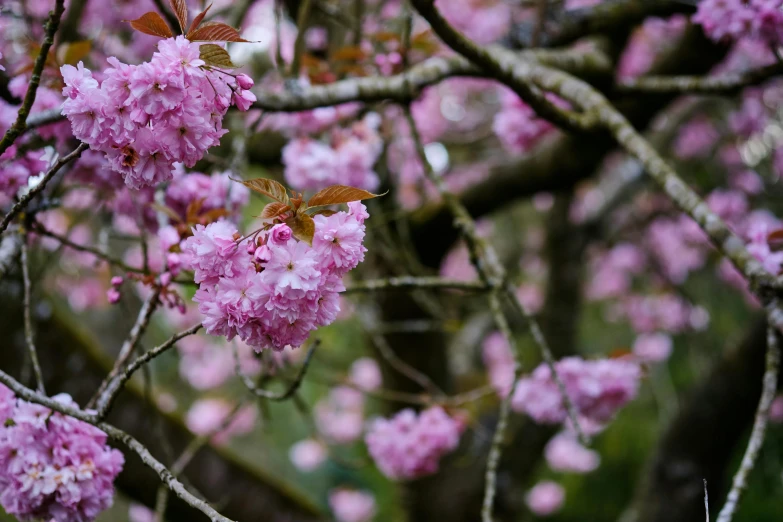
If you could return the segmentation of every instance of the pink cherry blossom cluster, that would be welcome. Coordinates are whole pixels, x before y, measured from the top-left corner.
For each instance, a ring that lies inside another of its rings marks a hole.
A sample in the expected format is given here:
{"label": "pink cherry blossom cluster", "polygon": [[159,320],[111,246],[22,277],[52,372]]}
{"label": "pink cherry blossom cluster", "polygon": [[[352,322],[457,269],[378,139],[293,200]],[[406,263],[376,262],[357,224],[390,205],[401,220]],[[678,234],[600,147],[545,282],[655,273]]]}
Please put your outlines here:
{"label": "pink cherry blossom cluster", "polygon": [[212,435],[212,442],[219,445],[227,443],[232,436],[247,434],[252,431],[257,419],[257,411],[254,405],[244,405],[232,415],[233,405],[227,400],[216,398],[207,398],[195,401],[189,409],[185,419],[186,426],[195,434],[201,436]]}
{"label": "pink cherry blossom cluster", "polygon": [[779,45],[783,40],[783,1],[779,0],[701,0],[696,13],[693,17],[693,21],[701,25],[708,36],[715,40],[736,40],[746,37],[763,41],[773,45]]}
{"label": "pink cherry blossom cluster", "polygon": [[[579,357],[569,357],[556,362],[555,368],[579,416],[603,424],[607,423],[617,411],[636,396],[642,374],[638,363],[625,359],[585,360]],[[542,364],[527,377],[521,379],[517,384],[512,401],[514,411],[526,413],[538,423],[555,424],[564,422],[567,418],[567,412],[563,396],[547,365]]]}
{"label": "pink cherry blossom cluster", "polygon": [[345,290],[341,278],[363,260],[366,249],[363,245],[365,230],[364,220],[369,216],[363,204],[349,203],[349,212],[341,211],[329,216],[315,215],[315,231],[312,246],[293,237],[291,229],[285,224],[275,225],[271,230],[260,232],[255,240],[239,245],[240,235],[234,225],[224,219],[206,226],[198,225],[193,229],[194,235],[183,242],[182,249],[195,271],[195,280],[200,286],[194,298],[204,318],[203,323],[209,334],[226,336],[229,340],[237,336],[257,349],[270,348],[281,351],[287,346],[298,347],[307,339],[311,331],[334,321],[339,310],[338,293]]}
{"label": "pink cherry blossom cluster", "polygon": [[[84,522],[93,520],[113,503],[114,491],[113,482],[125,463],[122,453],[106,445],[107,435],[97,428],[71,417],[54,412],[45,407],[16,398],[11,390],[0,384],[0,503],[7,513],[26,521],[41,519],[58,522]],[[60,394],[53,399],[69,407],[78,407],[68,395]]]}
{"label": "pink cherry blossom cluster", "polygon": [[435,406],[416,414],[411,408],[403,410],[390,419],[376,419],[369,428],[365,438],[369,452],[379,469],[389,478],[401,480],[408,480],[432,474],[438,470],[439,462],[442,457],[456,449],[464,426],[460,421],[449,416],[442,408]]}
{"label": "pink cherry blossom cluster", "polygon": [[227,130],[222,128],[222,118],[232,103],[242,110],[247,110],[256,97],[248,90],[254,82],[244,75],[234,76],[215,68],[208,67],[200,57],[199,45],[179,36],[160,41],[152,59],[139,65],[124,64],[115,58],[108,58],[111,67],[102,73],[103,80],[100,84],[81,63],[76,67],[65,65],[61,69],[65,85],[62,93],[67,97],[62,110],[70,121],[74,135],[93,149],[103,152],[112,169],[122,175],[127,186],[135,189],[171,180],[174,164],[179,161],[192,168],[210,147],[216,145]]}
{"label": "pink cherry blossom cluster", "polygon": [[283,148],[282,157],[285,168],[284,174],[287,182],[297,190],[319,190],[331,185],[340,184],[375,191],[381,183],[373,168],[383,150],[383,142],[377,132],[380,121],[376,114],[372,114],[348,128],[339,128],[332,131],[330,135],[331,140],[328,144],[310,137],[302,137],[292,140]]}
{"label": "pink cherry blossom cluster", "polygon": [[529,509],[537,516],[544,517],[552,515],[558,512],[563,506],[565,499],[565,491],[562,486],[553,481],[543,481],[536,484],[525,496],[525,502]]}
{"label": "pink cherry blossom cluster", "polygon": [[320,467],[327,457],[327,449],[323,443],[313,439],[304,439],[294,444],[289,451],[289,458],[296,468],[303,472],[310,472]]}

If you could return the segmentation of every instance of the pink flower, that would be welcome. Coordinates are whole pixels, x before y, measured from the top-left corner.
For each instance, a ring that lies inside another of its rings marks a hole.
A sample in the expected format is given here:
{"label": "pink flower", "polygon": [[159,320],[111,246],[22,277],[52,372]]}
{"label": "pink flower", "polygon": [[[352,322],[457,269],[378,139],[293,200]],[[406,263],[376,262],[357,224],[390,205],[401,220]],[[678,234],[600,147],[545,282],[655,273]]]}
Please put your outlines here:
{"label": "pink flower", "polygon": [[315,419],[317,428],[326,438],[335,443],[342,444],[353,442],[361,436],[364,422],[364,414],[363,410],[364,402],[361,392],[345,387],[340,387],[332,390],[327,398],[318,402],[315,407]]}
{"label": "pink flower", "polygon": [[555,471],[563,472],[588,473],[595,470],[600,464],[600,457],[597,452],[588,449],[584,447],[579,443],[574,435],[569,433],[561,433],[550,440],[545,449],[545,457],[550,468]]}
{"label": "pink flower", "polygon": [[236,275],[243,272],[248,265],[247,260],[241,256],[234,236],[238,233],[236,227],[228,221],[222,220],[210,224],[206,227],[197,224],[193,231],[193,235],[182,244],[182,251],[189,256],[195,273],[195,282],[200,283],[215,284],[220,277]]}
{"label": "pink flower", "polygon": [[377,389],[381,386],[382,382],[381,370],[377,363],[373,358],[366,357],[355,360],[350,369],[350,381],[363,390],[373,390]]}
{"label": "pink flower", "polygon": [[[122,453],[106,445],[107,435],[91,425],[24,400],[16,400],[5,386],[0,385],[0,412],[13,422],[0,424],[0,503],[7,513],[22,520],[41,519],[59,522],[90,521],[112,505],[114,493],[113,482],[125,463]],[[70,407],[78,407],[68,395],[61,394],[52,398]]]}
{"label": "pink flower", "polygon": [[558,484],[551,481],[542,481],[537,484],[526,494],[525,499],[526,504],[535,515],[545,517],[556,513],[561,509],[565,499],[565,490]]}
{"label": "pink flower", "polygon": [[[636,396],[641,375],[639,365],[629,360],[613,359],[586,361],[578,357],[567,357],[556,363],[555,368],[578,414],[597,422],[604,423],[612,418],[619,409]],[[512,401],[512,408],[518,412],[525,412],[538,423],[560,423],[566,421],[567,415],[562,394],[547,365],[543,364],[534,370],[531,375],[520,380],[517,385]]]}
{"label": "pink flower", "polygon": [[244,74],[239,74],[236,78],[237,85],[242,89],[247,90],[253,88],[254,82],[248,75]]}
{"label": "pink flower", "polygon": [[155,512],[144,505],[133,502],[129,505],[128,518],[129,522],[154,522],[156,518],[155,516]]}
{"label": "pink flower", "polygon": [[202,399],[193,403],[186,416],[185,423],[190,430],[197,435],[205,435],[214,434],[212,441],[216,444],[225,444],[231,437],[249,433],[254,427],[257,415],[255,407],[251,405],[243,406],[233,417],[225,428],[220,429],[225,423],[233,408],[231,404],[221,399]]}
{"label": "pink flower", "polygon": [[375,500],[372,494],[368,492],[340,488],[329,492],[329,505],[335,517],[338,522],[368,522],[374,517],[376,510]]}
{"label": "pink flower", "polygon": [[672,350],[672,340],[669,335],[662,333],[655,333],[651,334],[642,334],[637,337],[633,345],[633,352],[641,361],[655,362],[659,362],[667,360],[671,354]]}
{"label": "pink flower", "polygon": [[294,444],[289,451],[289,457],[292,462],[300,471],[307,472],[313,471],[321,465],[325,460],[327,456],[326,448],[318,441],[311,439],[305,439]]}
{"label": "pink flower", "polygon": [[[778,395],[773,401],[770,407],[769,416],[770,421],[774,423],[779,424],[783,423],[783,395]],[[0,418],[2,417],[0,414]]]}
{"label": "pink flower", "polygon": [[435,473],[438,469],[439,460],[458,446],[463,424],[448,416],[440,407],[432,407],[418,414],[409,408],[400,412],[391,419],[377,419],[371,425],[365,438],[369,452],[379,469],[389,478],[407,480]]}
{"label": "pink flower", "polygon": [[280,245],[284,245],[290,240],[292,236],[292,232],[289,226],[285,224],[281,223],[276,225],[271,229],[270,234],[270,241],[274,244]]}

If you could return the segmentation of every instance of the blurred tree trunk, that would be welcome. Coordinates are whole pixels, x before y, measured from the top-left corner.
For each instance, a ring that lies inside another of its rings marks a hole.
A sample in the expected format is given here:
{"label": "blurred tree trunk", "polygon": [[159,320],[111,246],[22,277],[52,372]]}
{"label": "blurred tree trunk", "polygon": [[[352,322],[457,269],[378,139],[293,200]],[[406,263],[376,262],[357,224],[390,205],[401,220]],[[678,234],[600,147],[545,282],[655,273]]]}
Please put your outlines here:
{"label": "blurred tree trunk", "polygon": [[631,519],[640,522],[688,522],[704,520],[703,479],[707,479],[711,510],[717,512],[722,504],[733,469],[729,467],[745,439],[753,420],[760,395],[766,348],[766,321],[758,320],[738,347],[725,354],[701,383],[693,389],[661,439],[639,489]]}

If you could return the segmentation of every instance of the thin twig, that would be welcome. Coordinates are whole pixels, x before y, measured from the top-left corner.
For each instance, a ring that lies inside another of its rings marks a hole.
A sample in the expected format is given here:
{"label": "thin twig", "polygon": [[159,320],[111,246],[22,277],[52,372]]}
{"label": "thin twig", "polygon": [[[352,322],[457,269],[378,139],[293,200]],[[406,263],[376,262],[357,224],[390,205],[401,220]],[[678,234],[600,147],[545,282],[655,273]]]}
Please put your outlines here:
{"label": "thin twig", "polygon": [[28,249],[25,237],[21,242],[21,261],[23,278],[24,294],[23,299],[25,338],[37,385],[37,389],[41,394],[45,394],[44,380],[34,341],[34,334],[31,313],[32,304],[31,289],[31,284],[29,268]]}
{"label": "thin twig", "polygon": [[46,188],[46,186],[62,167],[80,156],[83,151],[88,147],[86,144],[82,143],[73,151],[67,155],[59,159],[47,172],[41,181],[22,196],[0,223],[0,233],[4,232],[13,218],[27,206],[31,200]]}
{"label": "thin twig", "polygon": [[436,277],[431,277],[399,276],[382,279],[359,281],[353,283],[346,289],[345,293],[369,292],[373,291],[391,289],[401,289],[405,290],[416,289],[448,289],[472,291],[484,291],[488,290],[487,285],[480,281],[466,281]]}
{"label": "thin twig", "polygon": [[284,401],[293,397],[301,385],[307,371],[316,349],[320,343],[320,339],[316,339],[311,345],[307,353],[299,372],[294,380],[287,389],[281,392],[273,392],[257,387],[250,378],[241,372],[240,362],[236,348],[234,351],[236,373],[247,388],[252,393],[257,397],[264,398],[273,401]]}
{"label": "thin twig", "polygon": [[146,352],[134,360],[120,373],[108,382],[105,389],[104,410],[110,409],[116,395],[122,387],[132,376],[137,370],[147,363],[170,349],[180,340],[196,333],[203,327],[200,323],[174,335],[162,344]]}
{"label": "thin twig", "polygon": [[734,93],[746,87],[758,84],[776,75],[783,73],[783,65],[777,62],[771,65],[739,73],[728,73],[716,76],[643,76],[639,78],[624,80],[615,87],[619,92],[638,93],[680,93],[725,95]]}
{"label": "thin twig", "polygon": [[150,453],[148,449],[129,434],[109,424],[99,421],[97,414],[92,414],[78,408],[68,406],[26,387],[0,369],[0,382],[12,390],[21,399],[44,406],[52,410],[72,417],[95,426],[113,439],[122,443],[139,456],[143,463],[156,472],[164,484],[180,498],[189,505],[202,512],[213,522],[234,522],[219,513],[206,502],[189,492],[182,483],[175,478],[169,470]]}
{"label": "thin twig", "polygon": [[111,371],[101,384],[95,395],[91,400],[89,405],[95,405],[95,409],[99,412],[98,418],[103,420],[108,412],[113,395],[106,393],[110,383],[119,376],[137,344],[149,325],[151,318],[158,306],[160,302],[161,287],[156,285],[150,294],[143,304],[128,337],[122,345],[116,361]]}
{"label": "thin twig", "polygon": [[749,441],[739,468],[734,476],[731,489],[723,506],[718,515],[716,522],[731,522],[743,492],[747,486],[747,480],[754,467],[765,438],[766,429],[769,417],[769,411],[776,394],[780,361],[780,348],[778,342],[778,334],[775,328],[768,328],[766,362],[762,385],[762,391]]}
{"label": "thin twig", "polygon": [[[245,401],[241,401],[236,404],[223,421],[209,432],[203,435],[193,438],[177,459],[171,466],[170,471],[174,477],[178,477],[184,472],[186,468],[192,460],[205,445],[209,443],[212,438],[227,429],[245,403]],[[158,488],[156,497],[155,512],[155,518],[156,522],[164,522],[164,515],[167,507],[170,490],[163,485]]]}
{"label": "thin twig", "polygon": [[511,408],[511,401],[522,371],[518,349],[507,320],[503,313],[497,290],[491,294],[489,300],[493,316],[499,329],[510,346],[514,357],[514,379],[508,392],[501,402],[498,416],[498,420],[492,440],[487,460],[485,476],[485,486],[481,512],[482,522],[493,522],[492,514],[494,499],[496,494],[497,470],[502,453],[502,448]]}
{"label": "thin twig", "polygon": [[384,336],[380,334],[380,329],[377,318],[377,311],[369,306],[361,308],[360,317],[376,348],[381,356],[389,365],[393,369],[403,376],[414,382],[429,393],[435,397],[442,398],[446,396],[445,392],[425,374],[407,363],[396,354]]}
{"label": "thin twig", "polygon": [[706,522],[710,522],[709,505],[709,501],[707,485],[707,478],[703,479],[704,491],[704,500],[705,514],[705,518]]}
{"label": "thin twig", "polygon": [[54,41],[54,36],[58,28],[64,9],[64,0],[56,0],[54,8],[50,13],[47,21],[44,27],[45,35],[39,52],[34,63],[29,84],[15,122],[6,132],[0,142],[0,155],[2,155],[26,129],[27,118],[35,101],[38,88],[41,80],[41,76],[47,60],[50,49]]}

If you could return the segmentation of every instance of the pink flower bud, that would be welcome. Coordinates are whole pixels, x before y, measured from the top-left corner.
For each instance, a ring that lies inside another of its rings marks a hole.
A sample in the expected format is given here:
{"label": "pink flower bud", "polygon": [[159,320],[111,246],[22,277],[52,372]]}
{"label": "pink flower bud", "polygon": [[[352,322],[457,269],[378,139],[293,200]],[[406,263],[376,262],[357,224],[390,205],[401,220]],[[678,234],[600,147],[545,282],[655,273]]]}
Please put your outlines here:
{"label": "pink flower bud", "polygon": [[174,277],[179,274],[182,265],[182,261],[180,255],[176,253],[169,253],[167,256],[167,263],[169,270]]}
{"label": "pink flower bud", "polygon": [[119,276],[113,276],[111,280],[111,285],[116,288],[117,287],[121,286],[124,280],[123,277]]}
{"label": "pink flower bud", "polygon": [[252,88],[254,84],[254,82],[248,75],[244,74],[239,74],[236,78],[237,83],[240,88],[246,90]]}
{"label": "pink flower bud", "polygon": [[290,239],[292,235],[292,231],[288,225],[284,224],[279,224],[274,226],[271,230],[270,235],[271,242],[274,244],[283,244],[287,243]]}
{"label": "pink flower bud", "polygon": [[115,288],[110,288],[107,292],[107,299],[110,304],[115,304],[120,301],[121,296],[120,292]]}

